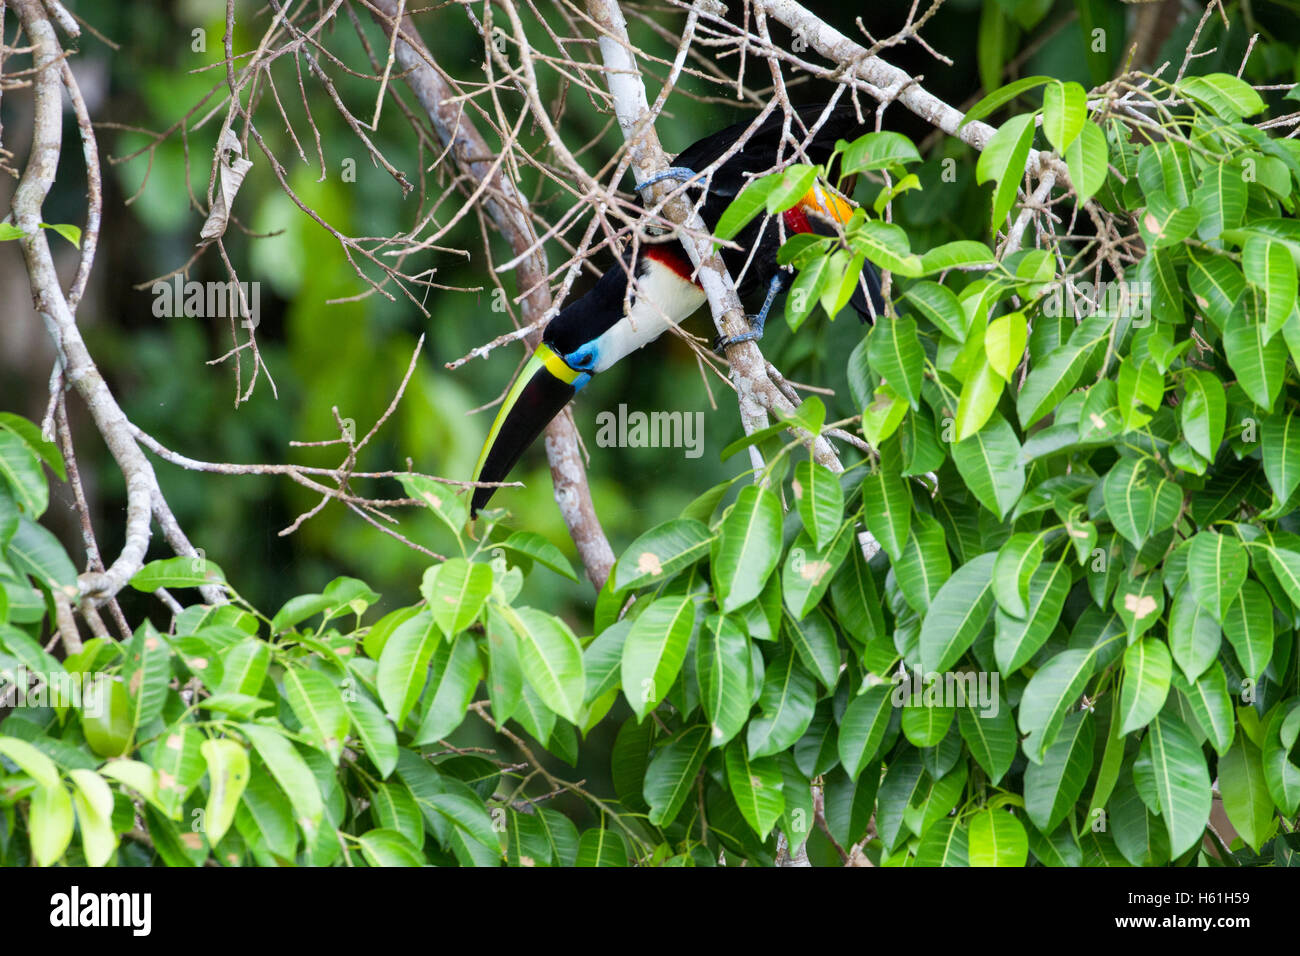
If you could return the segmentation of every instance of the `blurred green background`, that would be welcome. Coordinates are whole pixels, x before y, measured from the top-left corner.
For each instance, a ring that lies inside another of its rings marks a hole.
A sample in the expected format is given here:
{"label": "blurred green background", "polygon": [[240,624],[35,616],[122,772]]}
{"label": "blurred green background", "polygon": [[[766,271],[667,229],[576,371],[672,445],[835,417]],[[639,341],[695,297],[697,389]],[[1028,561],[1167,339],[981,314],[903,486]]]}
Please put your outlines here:
{"label": "blurred green background", "polygon": [[[206,364],[232,347],[226,319],[155,318],[152,294],[135,286],[180,267],[192,255],[204,215],[189,202],[187,182],[204,197],[220,115],[182,139],[178,132],[130,162],[112,162],[154,141],[123,126],[161,131],[173,126],[220,81],[225,4],[215,1],[83,3],[68,4],[121,47],[117,52],[85,33],[72,60],[98,123],[104,167],[104,228],[91,285],[79,317],[93,354],[134,422],[177,452],[210,461],[338,464],[339,449],[293,449],[288,442],[335,438],[332,405],[363,434],[390,402],[421,332],[427,336],[415,374],[398,411],[363,454],[362,470],[414,470],[468,479],[495,410],[467,413],[499,396],[523,355],[517,344],[451,372],[443,365],[510,328],[506,315],[493,311],[481,237],[469,217],[446,244],[469,250],[469,257],[428,251],[406,260],[406,272],[436,268],[436,282],[484,292],[428,291],[426,319],[402,294],[327,305],[366,291],[336,240],[291,203],[257,146],[225,242],[241,279],[261,282],[260,349],[278,387],[278,398],[263,376],[250,400],[236,407],[233,364]],[[573,409],[592,456],[589,474],[597,510],[617,554],[642,530],[676,515],[698,493],[749,466],[743,454],[721,463],[718,452],[741,433],[735,404],[722,382],[711,380],[716,409],[685,343],[669,335],[591,383]],[[286,478],[193,474],[159,460],[159,480],[183,527],[249,599],[269,613],[291,595],[318,590],[340,573],[364,578],[392,604],[415,601],[425,559],[333,502],[289,537],[278,533],[319,499]],[[923,31],[930,45],[954,59],[951,68],[910,43],[885,54],[955,106],[974,103],[990,63],[1003,63],[1003,79],[1042,72],[1091,84],[1118,67],[1129,46],[1135,13],[1120,4],[1009,0],[949,0]],[[445,188],[446,177],[433,173],[408,197],[382,168],[375,167],[303,63],[304,81],[326,160],[323,181],[291,57],[272,67],[277,90],[310,162],[302,162],[271,98],[257,103],[256,123],[299,196],[340,231],[353,236],[389,236],[409,229]],[[974,154],[938,138],[920,175],[925,188],[895,206],[913,233],[933,242],[985,237],[985,191],[973,186]],[[5,312],[0,405],[41,420],[51,352],[33,312],[16,248],[0,249]],[[851,319],[809,322],[794,338],[776,315],[762,347],[790,379],[835,389],[827,401],[832,419],[856,414],[843,369],[863,330]],[[596,447],[596,415],[622,402],[632,411],[705,411],[704,453],[693,460],[678,449]],[[121,478],[75,400],[71,406],[101,545],[110,557],[120,548],[124,499]],[[658,129],[667,149],[678,151],[699,137],[748,115],[731,91],[687,75],[681,87],[713,98],[707,103],[676,96]],[[556,507],[540,442],[514,472],[528,487],[500,492],[493,504],[510,508],[515,526],[541,533],[575,558]],[[482,81],[483,44],[462,7],[450,3],[416,16],[435,58],[461,80]],[[1249,12],[1263,35],[1248,75],[1254,81],[1295,79],[1294,3],[1257,3],[1228,9]],[[85,178],[70,114],[58,181],[45,209],[47,221],[84,224]],[[431,160],[390,98],[374,142],[413,183]],[[570,613],[581,635],[593,590],[541,572],[530,576],[522,601]],[[808,5],[851,36],[859,15],[876,38],[900,27],[911,2]],[[562,129],[575,147],[596,137],[607,123],[580,89],[570,86]],[[330,52],[358,71],[370,69],[351,19],[342,9],[321,35]],[[376,85],[324,62],[343,99],[364,122],[373,112]],[[1221,47],[1199,70],[1236,69],[1250,31],[1236,27],[1225,42],[1215,17],[1202,44]],[[25,158],[29,105],[22,90],[3,97],[5,145]],[[270,18],[263,4],[238,0],[235,51],[256,47]],[[403,510],[400,531],[437,552],[451,543],[427,515]],[[1141,57],[1155,65],[1184,46],[1196,19],[1182,16]],[[55,507],[50,520],[78,560],[82,553],[72,511]],[[633,16],[632,37],[654,56],[672,57],[670,44]],[[922,141],[931,131],[901,107],[891,106],[885,124]],[[588,170],[598,170],[621,144],[613,125],[585,156]],[[1113,37],[1100,63],[1089,57],[1081,16]],[[192,267],[189,279],[223,281],[225,271],[213,248]],[[797,103],[825,100],[830,88],[804,79],[791,92]],[[567,204],[552,186],[524,171],[528,195]],[[163,613],[153,599],[132,593],[127,617]],[[353,7],[372,47],[385,42],[362,4]],[[396,481],[356,485],[376,498],[401,496]],[[672,33],[680,29],[682,13],[655,7],[650,14]],[[547,102],[561,92],[555,74],[542,72]],[[956,159],[954,183],[939,177],[943,158]],[[76,251],[63,243],[60,265],[75,271]],[[766,82],[766,69],[751,60],[749,81]],[[713,338],[706,310],[691,328]],[[651,62],[650,99],[665,67]],[[539,25],[529,21],[538,45],[551,50]],[[355,182],[344,181],[344,160],[355,161]],[[540,147],[539,131],[525,124],[529,145]],[[393,82],[403,102],[415,104],[402,82]],[[869,199],[874,187],[863,183],[856,198]],[[550,247],[552,268],[564,254]],[[166,553],[157,535],[152,556]],[[773,25],[778,44],[789,33]],[[730,73],[735,57],[718,61]]]}

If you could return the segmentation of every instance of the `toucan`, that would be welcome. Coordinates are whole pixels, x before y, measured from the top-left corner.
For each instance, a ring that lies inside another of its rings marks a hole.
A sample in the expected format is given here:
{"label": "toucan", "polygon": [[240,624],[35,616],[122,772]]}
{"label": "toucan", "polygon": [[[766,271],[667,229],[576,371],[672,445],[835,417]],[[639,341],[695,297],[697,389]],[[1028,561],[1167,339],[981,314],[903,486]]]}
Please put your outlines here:
{"label": "toucan", "polygon": [[[642,244],[635,263],[626,252],[623,261],[604,273],[591,290],[559,312],[546,326],[541,342],[506,394],[483,448],[476,470],[476,482],[502,482],[526,449],[593,375],[600,373],[686,319],[707,301],[704,292],[692,279],[692,264],[679,241]],[[697,175],[733,148],[751,124],[743,121],[700,140],[675,157],[671,169],[645,180],[638,191],[668,177],[685,181],[688,197],[697,203],[706,189],[699,213],[710,230],[753,175],[775,166],[785,120],[776,112],[747,138],[743,147],[719,165],[709,178]],[[732,277],[743,274],[736,289],[742,298],[765,286],[766,296],[760,312],[750,319],[751,330],[717,344],[720,348],[738,341],[760,338],[771,303],[790,281],[790,274],[778,264],[779,230],[759,216],[735,237],[737,248],[723,248],[723,258]],[[791,209],[781,214],[786,234],[814,232],[835,235],[835,222],[846,223],[856,208],[841,193],[817,183]],[[836,142],[862,132],[853,107],[848,105],[834,108],[803,149],[812,164],[829,163]],[[868,261],[851,302],[865,322],[885,312],[878,275]],[[825,110],[823,104],[796,108],[791,132],[801,143]],[[471,517],[487,504],[495,488],[476,487],[471,501]],[[631,296],[626,296],[629,272],[638,278]]]}

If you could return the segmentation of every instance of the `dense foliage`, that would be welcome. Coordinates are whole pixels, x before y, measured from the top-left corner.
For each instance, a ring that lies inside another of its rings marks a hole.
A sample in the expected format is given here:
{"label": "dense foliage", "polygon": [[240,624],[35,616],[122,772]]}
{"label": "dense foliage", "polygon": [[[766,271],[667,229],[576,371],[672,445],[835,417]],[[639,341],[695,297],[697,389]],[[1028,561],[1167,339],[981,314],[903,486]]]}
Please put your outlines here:
{"label": "dense foliage", "polygon": [[[377,592],[348,576],[265,614],[211,560],[169,559],[147,564],[131,585],[192,595],[165,631],[144,620],[128,643],[95,638],[60,660],[39,639],[55,635],[55,598],[77,579],[63,546],[37,522],[50,504],[45,472],[64,478],[59,451],[16,415],[0,419],[0,684],[12,709],[0,724],[0,863],[489,865],[768,864],[804,849],[817,865],[863,856],[878,865],[1197,865],[1294,863],[1300,795],[1300,527],[1295,512],[1300,495],[1300,145],[1247,124],[1266,104],[1243,79],[1218,73],[1154,82],[1141,112],[1112,109],[1121,80],[1094,90],[1044,77],[1021,80],[981,101],[967,119],[1042,97],[1040,108],[1008,116],[978,161],[977,179],[992,183],[990,223],[1004,231],[1031,147],[1059,155],[1074,191],[1058,209],[1068,228],[996,250],[971,239],[929,245],[890,215],[894,202],[923,186],[915,144],[889,131],[844,144],[831,174],[859,174],[879,187],[839,238],[795,237],[781,255],[802,270],[785,307],[791,329],[837,316],[865,259],[891,273],[897,313],[879,318],[846,362],[867,452],[839,474],[813,461],[786,426],[816,433],[830,426],[825,403],[810,396],[793,418],[724,448],[724,460],[756,444],[765,464],[703,493],[675,519],[648,529],[623,552],[589,619],[576,630],[552,610],[518,604],[525,578],[578,579],[558,547],[497,509],[469,528],[465,496],[426,478],[404,480],[456,546],[392,612],[376,615]],[[751,216],[788,207],[828,170],[797,166],[750,186],[718,229],[723,238]],[[587,784],[586,741],[609,729],[599,781]],[[199,603],[198,584],[220,584],[230,603]],[[1216,801],[1237,836],[1207,828]]]}

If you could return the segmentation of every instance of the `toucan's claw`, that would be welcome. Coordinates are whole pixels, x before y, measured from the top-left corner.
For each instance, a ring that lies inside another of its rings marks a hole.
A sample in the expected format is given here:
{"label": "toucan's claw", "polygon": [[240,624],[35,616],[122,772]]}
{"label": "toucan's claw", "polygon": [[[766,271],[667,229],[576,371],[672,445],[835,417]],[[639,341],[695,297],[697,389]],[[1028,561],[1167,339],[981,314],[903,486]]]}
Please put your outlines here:
{"label": "toucan's claw", "polygon": [[681,182],[686,183],[696,178],[698,174],[694,171],[685,167],[670,167],[650,177],[635,187],[636,191],[643,191],[656,184],[666,179],[675,179]]}
{"label": "toucan's claw", "polygon": [[721,354],[729,346],[749,341],[755,341],[762,338],[766,320],[775,299],[784,286],[785,281],[784,274],[779,272],[770,279],[768,292],[762,307],[757,315],[749,317],[750,329],[743,333],[728,337],[720,337],[715,344],[715,351]]}

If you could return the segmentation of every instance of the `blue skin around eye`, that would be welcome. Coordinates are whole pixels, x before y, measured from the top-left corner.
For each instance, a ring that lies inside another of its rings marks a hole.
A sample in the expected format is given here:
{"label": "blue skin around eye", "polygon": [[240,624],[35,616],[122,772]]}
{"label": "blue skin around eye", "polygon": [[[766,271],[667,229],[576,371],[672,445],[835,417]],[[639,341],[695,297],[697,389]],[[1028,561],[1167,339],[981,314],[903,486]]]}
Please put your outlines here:
{"label": "blue skin around eye", "polygon": [[580,390],[590,381],[592,372],[598,360],[598,349],[595,342],[591,342],[564,356],[564,361],[572,368],[582,372],[572,383],[575,390]]}

